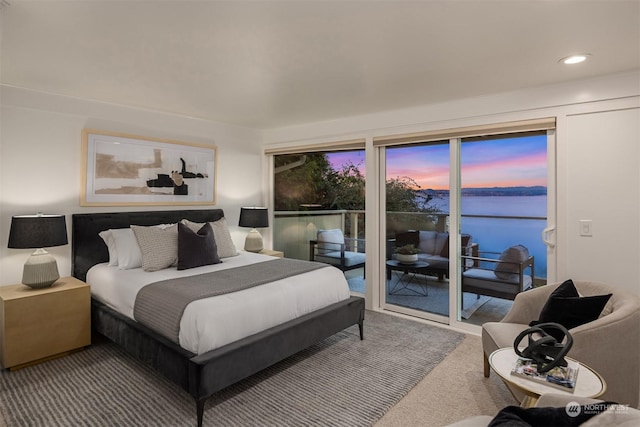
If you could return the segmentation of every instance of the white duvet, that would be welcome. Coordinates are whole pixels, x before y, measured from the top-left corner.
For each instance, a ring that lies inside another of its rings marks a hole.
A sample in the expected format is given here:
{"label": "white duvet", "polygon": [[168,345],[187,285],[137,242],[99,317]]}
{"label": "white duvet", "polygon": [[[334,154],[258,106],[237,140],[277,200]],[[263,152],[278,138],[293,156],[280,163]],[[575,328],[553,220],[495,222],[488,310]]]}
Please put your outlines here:
{"label": "white duvet", "polygon": [[[329,266],[320,269],[240,291],[195,301],[187,305],[180,324],[179,343],[185,349],[198,354],[206,352],[283,323],[350,297],[348,285],[342,272],[334,267]],[[180,271],[174,268],[145,273],[141,268],[126,270],[110,267],[106,263],[96,265],[88,271],[86,281],[91,287],[92,297],[132,319],[135,300],[138,291],[147,284],[176,277],[187,276],[236,267],[258,262],[270,262],[276,258],[244,251],[237,256],[222,259],[223,263]]]}

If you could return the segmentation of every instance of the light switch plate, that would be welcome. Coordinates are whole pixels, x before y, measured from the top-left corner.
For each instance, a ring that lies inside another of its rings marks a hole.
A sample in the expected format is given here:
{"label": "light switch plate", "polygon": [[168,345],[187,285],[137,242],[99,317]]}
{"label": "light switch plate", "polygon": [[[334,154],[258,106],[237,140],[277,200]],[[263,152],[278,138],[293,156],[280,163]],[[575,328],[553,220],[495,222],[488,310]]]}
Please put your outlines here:
{"label": "light switch plate", "polygon": [[584,236],[591,237],[592,235],[592,220],[581,220],[579,221],[580,227],[580,236]]}

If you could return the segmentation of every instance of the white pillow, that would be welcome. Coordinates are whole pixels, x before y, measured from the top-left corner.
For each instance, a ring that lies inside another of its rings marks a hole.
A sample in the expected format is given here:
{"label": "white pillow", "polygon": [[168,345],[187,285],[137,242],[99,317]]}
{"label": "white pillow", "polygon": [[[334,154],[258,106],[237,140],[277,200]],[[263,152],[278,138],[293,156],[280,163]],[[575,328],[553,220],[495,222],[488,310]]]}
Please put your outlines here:
{"label": "white pillow", "polygon": [[144,271],[157,271],[167,268],[176,264],[178,259],[178,235],[177,224],[170,226],[152,226],[148,227],[132,225],[131,227],[135,236],[142,255],[142,267]]}
{"label": "white pillow", "polygon": [[111,232],[113,230],[106,230],[99,233],[99,235],[103,240],[108,248],[109,258],[108,266],[118,266],[117,248],[116,247],[115,241]]}
{"label": "white pillow", "polygon": [[[218,256],[222,258],[235,256],[239,254],[232,240],[226,219],[224,217],[216,221],[209,223],[213,230],[215,239],[217,246]],[[204,224],[205,223],[196,223],[186,219],[181,220],[181,222],[193,231],[197,233]]]}
{"label": "white pillow", "polygon": [[142,265],[142,255],[133,231],[131,228],[124,228],[120,229],[110,229],[115,244],[118,260],[117,265],[119,269],[127,269],[140,268]]}
{"label": "white pillow", "polygon": [[341,251],[341,246],[345,243],[344,236],[341,229],[334,229],[324,230],[320,229],[317,234],[318,248],[318,254],[326,254],[335,251]]}

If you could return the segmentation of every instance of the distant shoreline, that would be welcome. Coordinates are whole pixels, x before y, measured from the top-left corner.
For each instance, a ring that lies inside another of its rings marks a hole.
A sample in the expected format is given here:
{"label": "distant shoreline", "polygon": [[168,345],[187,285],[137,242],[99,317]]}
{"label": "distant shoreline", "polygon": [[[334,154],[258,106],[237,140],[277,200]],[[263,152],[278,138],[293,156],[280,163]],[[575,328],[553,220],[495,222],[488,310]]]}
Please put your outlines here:
{"label": "distant shoreline", "polygon": [[[517,186],[513,187],[499,187],[477,188],[461,188],[461,196],[534,196],[547,195],[547,187],[541,186],[533,186],[529,187],[521,186]],[[433,197],[449,197],[450,191],[448,190],[440,190],[428,189],[419,191]]]}

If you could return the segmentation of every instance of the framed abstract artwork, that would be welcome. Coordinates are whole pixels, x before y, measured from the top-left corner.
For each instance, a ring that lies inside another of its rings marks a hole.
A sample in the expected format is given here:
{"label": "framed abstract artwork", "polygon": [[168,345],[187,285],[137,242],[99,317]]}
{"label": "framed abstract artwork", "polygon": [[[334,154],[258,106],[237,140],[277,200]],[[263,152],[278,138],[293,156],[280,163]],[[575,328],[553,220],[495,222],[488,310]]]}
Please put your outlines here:
{"label": "framed abstract artwork", "polygon": [[147,205],[215,205],[217,148],[211,145],[190,143],[103,131],[84,129],[82,133],[82,159],[81,206],[124,206]]}

